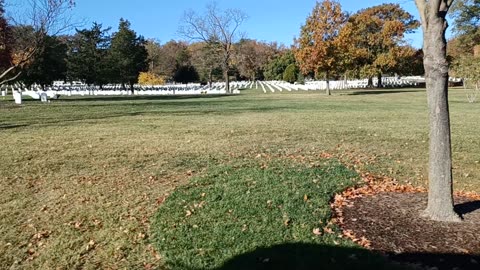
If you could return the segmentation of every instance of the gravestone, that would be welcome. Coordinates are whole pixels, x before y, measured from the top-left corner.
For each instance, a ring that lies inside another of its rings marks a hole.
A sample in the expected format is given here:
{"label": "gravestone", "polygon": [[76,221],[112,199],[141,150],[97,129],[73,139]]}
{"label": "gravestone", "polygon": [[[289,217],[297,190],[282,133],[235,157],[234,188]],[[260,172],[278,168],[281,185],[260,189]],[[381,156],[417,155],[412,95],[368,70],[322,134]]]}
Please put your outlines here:
{"label": "gravestone", "polygon": [[16,104],[20,104],[18,105],[22,104],[22,96],[20,92],[14,91],[13,92],[13,96]]}
{"label": "gravestone", "polygon": [[40,98],[41,102],[48,102],[47,98],[47,94],[44,92],[43,92],[40,94]]}

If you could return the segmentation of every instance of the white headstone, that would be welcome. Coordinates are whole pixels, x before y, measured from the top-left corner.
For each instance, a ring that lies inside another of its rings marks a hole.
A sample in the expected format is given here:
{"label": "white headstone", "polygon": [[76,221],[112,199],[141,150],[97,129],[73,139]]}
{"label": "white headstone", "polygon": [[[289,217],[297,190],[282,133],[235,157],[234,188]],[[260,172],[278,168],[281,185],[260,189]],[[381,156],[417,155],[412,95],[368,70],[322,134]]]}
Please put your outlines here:
{"label": "white headstone", "polygon": [[6,96],[6,92],[7,91],[3,90],[1,92],[2,97],[5,97]]}
{"label": "white headstone", "polygon": [[40,98],[41,102],[47,102],[48,101],[47,98],[47,94],[44,92],[43,91],[40,95]]}
{"label": "white headstone", "polygon": [[20,92],[14,91],[13,92],[13,96],[16,104],[22,104],[22,96]]}

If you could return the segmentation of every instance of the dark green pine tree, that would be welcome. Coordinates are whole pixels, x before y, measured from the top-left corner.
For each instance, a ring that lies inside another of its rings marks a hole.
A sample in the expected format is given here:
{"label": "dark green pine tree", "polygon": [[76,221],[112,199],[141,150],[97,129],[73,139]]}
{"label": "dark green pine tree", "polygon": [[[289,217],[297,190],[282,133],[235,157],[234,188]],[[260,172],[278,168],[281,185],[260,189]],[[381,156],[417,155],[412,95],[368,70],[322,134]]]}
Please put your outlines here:
{"label": "dark green pine tree", "polygon": [[70,42],[68,56],[68,71],[67,76],[69,80],[79,80],[84,82],[89,85],[93,84],[101,86],[111,81],[111,70],[108,56],[108,52],[110,44],[110,38],[108,34],[109,29],[102,29],[102,24],[94,23],[91,29],[76,30],[77,32]]}
{"label": "dark green pine tree", "polygon": [[65,79],[65,75],[67,70],[67,63],[66,61],[68,46],[57,37],[47,36],[44,39],[44,45],[43,49],[35,58],[34,62],[23,71],[20,79],[27,85],[31,85],[35,83],[40,84],[42,88],[53,83],[53,81],[58,80]]}
{"label": "dark green pine tree", "polygon": [[120,19],[118,31],[113,35],[111,43],[110,54],[110,61],[114,70],[112,74],[115,74],[115,82],[121,83],[124,87],[126,83],[130,86],[130,90],[133,91],[133,85],[138,82],[139,73],[148,69],[148,54],[145,45],[145,41],[142,36],[138,36],[134,31],[130,29],[130,23],[128,20]]}

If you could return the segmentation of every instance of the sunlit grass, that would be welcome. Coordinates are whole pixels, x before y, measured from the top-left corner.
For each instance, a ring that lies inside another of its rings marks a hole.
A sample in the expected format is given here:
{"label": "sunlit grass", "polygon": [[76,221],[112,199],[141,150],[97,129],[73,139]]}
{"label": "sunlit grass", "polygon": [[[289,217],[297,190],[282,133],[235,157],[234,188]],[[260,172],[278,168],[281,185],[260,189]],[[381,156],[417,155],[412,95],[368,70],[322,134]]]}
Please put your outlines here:
{"label": "sunlit grass", "polygon": [[[329,223],[331,212],[329,202],[334,194],[358,182],[359,178],[356,173],[335,162],[323,161],[316,165],[297,164],[291,160],[273,160],[262,164],[261,158],[254,161],[234,165],[211,168],[208,173],[194,179],[188,184],[176,190],[160,208],[153,224],[156,245],[165,257],[166,264],[171,269],[222,269],[227,264],[231,264],[225,269],[346,269],[353,264],[355,269],[388,269],[387,265],[380,256],[363,252],[351,242],[340,238],[335,226]],[[314,252],[317,248],[325,250],[309,258],[303,253],[278,251],[263,258],[257,248],[271,248],[276,245],[296,244],[298,249]],[[256,254],[249,259],[237,257],[248,253]],[[340,249],[350,248],[348,256],[341,252]]]}
{"label": "sunlit grass", "polygon": [[[333,153],[350,167],[353,159],[361,161],[363,169],[394,177],[401,181],[425,186],[426,176],[428,138],[426,94],[422,89],[354,95],[347,91],[328,97],[321,92],[300,92],[265,94],[260,90],[248,90],[239,96],[175,98],[145,97],[89,98],[62,98],[49,104],[42,104],[38,101],[26,100],[22,106],[15,106],[12,101],[0,101],[0,194],[0,265],[15,269],[62,268],[139,268],[150,265],[160,265],[158,255],[151,247],[150,220],[166,193],[186,182],[191,175],[200,175],[207,172],[209,167],[244,160],[251,160],[261,153],[274,157],[301,156],[314,163],[322,152]],[[461,90],[454,90],[450,92],[455,189],[480,191],[480,140],[478,139],[480,103],[469,104]]]}

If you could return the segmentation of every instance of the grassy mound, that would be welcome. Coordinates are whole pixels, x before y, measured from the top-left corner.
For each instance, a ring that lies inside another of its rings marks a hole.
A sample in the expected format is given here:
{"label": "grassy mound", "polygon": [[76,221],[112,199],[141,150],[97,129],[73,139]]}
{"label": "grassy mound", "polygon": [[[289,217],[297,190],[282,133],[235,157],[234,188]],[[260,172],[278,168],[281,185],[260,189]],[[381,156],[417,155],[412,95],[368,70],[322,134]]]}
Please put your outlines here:
{"label": "grassy mound", "polygon": [[[358,175],[338,163],[328,162],[321,166],[311,168],[304,165],[287,165],[281,162],[265,167],[256,166],[228,167],[219,167],[204,176],[193,179],[191,183],[175,191],[165,202],[158,211],[153,225],[156,245],[162,253],[167,266],[173,269],[303,269],[320,266],[345,267],[353,263],[339,259],[334,256],[351,257],[354,264],[358,266],[358,256],[367,256],[360,263],[381,263],[364,251],[358,250],[349,242],[339,238],[333,225],[327,224],[331,214],[329,204],[332,195],[357,181]],[[359,255],[350,256],[358,251]]]}

